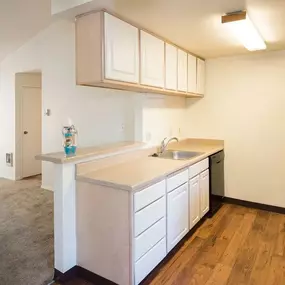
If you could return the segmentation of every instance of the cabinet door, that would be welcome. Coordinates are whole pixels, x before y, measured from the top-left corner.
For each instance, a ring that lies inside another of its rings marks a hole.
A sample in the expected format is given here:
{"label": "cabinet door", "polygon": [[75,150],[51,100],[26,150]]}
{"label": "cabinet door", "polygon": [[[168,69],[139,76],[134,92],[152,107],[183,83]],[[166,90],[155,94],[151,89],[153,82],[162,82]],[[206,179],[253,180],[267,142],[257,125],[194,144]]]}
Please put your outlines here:
{"label": "cabinet door", "polygon": [[197,61],[196,57],[192,56],[193,55],[188,54],[188,92],[192,93],[196,93],[197,91]]}
{"label": "cabinet door", "polygon": [[199,178],[200,178],[198,174],[197,176],[196,176],[190,180],[189,191],[189,200],[190,198],[189,204],[190,224],[190,228],[191,230],[194,226],[200,219],[200,199]]}
{"label": "cabinet door", "polygon": [[139,32],[137,28],[107,13],[104,13],[105,17],[105,78],[107,79],[116,80],[135,83],[139,83]]}
{"label": "cabinet door", "polygon": [[171,45],[166,43],[165,48],[165,88],[168,89],[173,90],[177,90],[177,48]]}
{"label": "cabinet door", "polygon": [[202,218],[209,210],[209,171],[208,169],[206,170],[200,174],[200,217]]}
{"label": "cabinet door", "polygon": [[184,184],[171,192],[167,194],[167,251],[169,252],[185,235],[189,231],[189,227],[188,216],[189,218],[188,209],[188,183]]}
{"label": "cabinet door", "polygon": [[187,92],[187,53],[181,50],[178,50],[178,90],[181,91]]}
{"label": "cabinet door", "polygon": [[197,59],[197,93],[200,94],[204,94],[205,92],[205,61],[200,59]]}
{"label": "cabinet door", "polygon": [[164,42],[161,40],[141,30],[141,84],[157,87],[164,88]]}

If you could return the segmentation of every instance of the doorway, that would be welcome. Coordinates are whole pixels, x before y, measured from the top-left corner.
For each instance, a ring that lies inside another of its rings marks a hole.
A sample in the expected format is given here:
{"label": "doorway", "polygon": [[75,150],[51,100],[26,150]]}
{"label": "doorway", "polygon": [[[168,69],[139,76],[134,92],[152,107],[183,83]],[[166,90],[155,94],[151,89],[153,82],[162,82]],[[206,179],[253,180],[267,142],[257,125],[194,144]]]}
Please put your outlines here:
{"label": "doorway", "polygon": [[35,158],[36,155],[41,153],[42,145],[42,78],[41,73],[37,72],[31,73],[17,73],[15,79],[16,119],[16,132],[15,136],[16,140],[15,153],[15,176],[17,180],[41,174],[42,170],[42,166],[41,161],[37,161]]}

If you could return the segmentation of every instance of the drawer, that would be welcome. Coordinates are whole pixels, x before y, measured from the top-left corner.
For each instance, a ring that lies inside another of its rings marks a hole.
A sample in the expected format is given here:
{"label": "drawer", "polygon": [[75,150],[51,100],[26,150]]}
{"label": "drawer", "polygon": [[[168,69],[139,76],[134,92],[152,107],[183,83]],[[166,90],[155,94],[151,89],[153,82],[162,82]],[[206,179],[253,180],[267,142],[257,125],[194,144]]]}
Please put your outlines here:
{"label": "drawer", "polygon": [[137,236],[154,224],[156,222],[162,218],[165,217],[166,211],[166,199],[164,195],[163,197],[146,207],[139,211],[135,213],[134,226],[134,231],[135,237]]}
{"label": "drawer", "polygon": [[154,201],[160,198],[165,195],[166,189],[166,184],[165,180],[164,180],[152,185],[145,189],[140,191],[140,192],[135,193],[134,198],[134,208],[135,212],[136,212],[141,209],[148,205]]}
{"label": "drawer", "polygon": [[135,263],[135,284],[137,285],[155,268],[163,259],[166,255],[166,240],[164,237],[160,242],[155,245],[152,249],[139,260]]}
{"label": "drawer", "polygon": [[189,179],[190,179],[201,173],[203,171],[207,169],[208,167],[209,169],[209,159],[207,158],[189,167]]}
{"label": "drawer", "polygon": [[166,236],[166,222],[165,218],[163,218],[160,220],[140,235],[136,238],[135,239],[135,261],[136,261],[149,251],[156,243]]}
{"label": "drawer", "polygon": [[188,169],[185,170],[167,178],[167,192],[169,192],[173,190],[183,184],[188,181]]}

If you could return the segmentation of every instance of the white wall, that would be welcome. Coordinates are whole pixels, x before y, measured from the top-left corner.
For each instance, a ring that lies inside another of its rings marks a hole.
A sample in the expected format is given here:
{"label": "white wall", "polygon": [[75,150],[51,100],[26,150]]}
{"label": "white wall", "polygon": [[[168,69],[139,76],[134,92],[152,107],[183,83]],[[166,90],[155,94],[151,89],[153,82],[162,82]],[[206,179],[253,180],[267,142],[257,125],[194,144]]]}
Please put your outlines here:
{"label": "white wall", "polygon": [[[75,86],[75,31],[73,23],[66,21],[60,21],[55,23],[8,57],[0,65],[0,128],[1,132],[0,147],[0,177],[15,179],[15,173],[14,168],[7,167],[5,163],[5,152],[15,152],[15,103],[15,73],[39,70],[42,71],[43,111],[47,108],[51,109],[51,117],[43,116],[43,131],[42,138],[43,144],[42,149],[44,153],[62,151],[62,145],[61,130],[63,125],[68,124],[70,118],[78,129],[79,135],[79,146],[97,145],[125,140],[144,140],[146,132],[151,134],[147,141],[151,143],[161,142],[162,138],[170,134],[169,125],[171,125],[173,134],[181,127],[181,119],[185,113],[185,99],[174,100],[164,96],[154,97],[148,95],[100,88]],[[51,164],[43,163],[43,186],[49,188],[53,185]]]}
{"label": "white wall", "polygon": [[[43,152],[50,152],[62,150],[61,143],[61,130],[63,125],[68,124],[70,118],[79,130],[79,146],[96,145],[124,140],[133,140],[134,135],[133,122],[132,93],[95,88],[81,87],[75,85],[75,42],[74,25],[66,20],[54,24],[33,39],[15,53],[11,55],[1,63],[0,104],[1,108],[0,119],[1,138],[0,145],[0,176],[13,179],[15,175],[14,168],[10,168],[5,165],[5,152],[15,152],[15,73],[20,72],[38,70],[42,70],[43,104],[43,109],[50,108],[52,113],[50,117],[43,116]],[[50,187],[52,183],[52,174],[50,165],[46,163],[43,168],[43,185]]]}
{"label": "white wall", "polygon": [[225,166],[226,174],[226,196],[256,202],[285,207],[285,95],[285,51],[259,53],[245,56],[216,59],[207,61],[207,74],[206,97],[200,101],[188,100],[187,120],[189,124],[188,135],[195,137],[216,138],[225,140],[226,162]]}
{"label": "white wall", "polygon": [[161,143],[162,139],[165,137],[170,137],[175,136],[181,138],[185,137],[185,133],[187,129],[186,114],[186,99],[180,97],[176,98],[171,96],[151,95],[146,95],[142,104],[143,108],[143,112],[142,117],[143,118],[142,127],[143,141],[144,141],[153,145],[157,145]]}

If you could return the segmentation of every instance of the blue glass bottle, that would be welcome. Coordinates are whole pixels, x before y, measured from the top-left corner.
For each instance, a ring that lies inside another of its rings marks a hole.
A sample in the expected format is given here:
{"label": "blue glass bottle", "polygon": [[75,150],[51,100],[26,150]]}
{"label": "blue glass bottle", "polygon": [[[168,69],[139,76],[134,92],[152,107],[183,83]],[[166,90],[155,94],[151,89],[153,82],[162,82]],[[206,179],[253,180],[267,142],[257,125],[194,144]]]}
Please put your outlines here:
{"label": "blue glass bottle", "polygon": [[74,156],[76,155],[77,145],[77,131],[74,125],[70,126],[64,126],[62,130],[63,138],[63,144],[65,155],[68,157]]}

